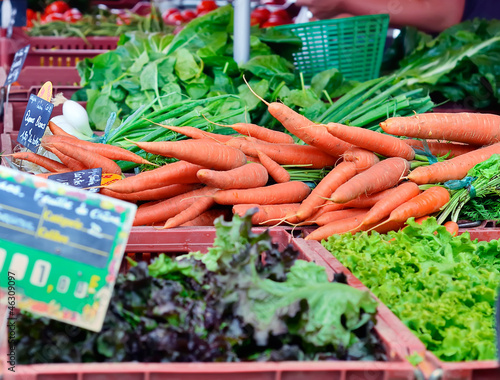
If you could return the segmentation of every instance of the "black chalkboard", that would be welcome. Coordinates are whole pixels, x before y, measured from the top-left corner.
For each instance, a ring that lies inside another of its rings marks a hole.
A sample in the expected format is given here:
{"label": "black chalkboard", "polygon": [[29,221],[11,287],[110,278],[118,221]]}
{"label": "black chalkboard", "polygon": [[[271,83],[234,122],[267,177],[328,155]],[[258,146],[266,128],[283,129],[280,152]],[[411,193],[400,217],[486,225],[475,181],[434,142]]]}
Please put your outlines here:
{"label": "black chalkboard", "polygon": [[31,94],[22,121],[17,140],[18,142],[33,152],[37,152],[42,136],[43,136],[52,112],[54,105],[39,97]]}
{"label": "black chalkboard", "polygon": [[25,61],[30,49],[30,45],[28,45],[23,48],[19,49],[15,54],[12,65],[11,66],[7,77],[4,86],[7,86],[15,82],[18,78]]}
{"label": "black chalkboard", "polygon": [[90,188],[89,191],[98,193],[99,189],[94,186],[101,186],[102,168],[96,168],[94,169],[90,169],[72,172],[63,173],[51,175],[47,177],[52,180],[62,183],[80,188]]}

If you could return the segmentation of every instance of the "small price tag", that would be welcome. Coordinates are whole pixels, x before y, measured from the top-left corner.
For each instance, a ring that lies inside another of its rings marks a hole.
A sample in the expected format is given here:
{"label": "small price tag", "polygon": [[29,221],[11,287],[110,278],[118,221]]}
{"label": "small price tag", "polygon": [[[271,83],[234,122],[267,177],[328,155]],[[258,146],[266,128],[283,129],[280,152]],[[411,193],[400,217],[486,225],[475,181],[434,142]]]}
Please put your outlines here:
{"label": "small price tag", "polygon": [[52,112],[54,105],[51,103],[32,94],[31,93],[22,121],[17,140],[18,142],[33,152],[37,152],[41,139],[44,134]]}
{"label": "small price tag", "polygon": [[58,183],[5,167],[0,167],[0,279],[0,303],[8,305],[9,309],[17,308],[94,331],[100,331],[104,320],[137,208],[134,204]]}
{"label": "small price tag", "polygon": [[101,186],[102,168],[97,168],[95,169],[90,169],[72,172],[63,173],[50,175],[48,178],[55,181],[76,187],[81,188],[91,188],[87,191],[94,192],[99,192],[99,188],[97,186]]}
{"label": "small price tag", "polygon": [[19,49],[15,54],[12,65],[11,66],[7,77],[4,86],[7,86],[15,82],[18,78],[25,61],[30,49],[30,45],[28,45],[23,48]]}
{"label": "small price tag", "polygon": [[52,98],[53,87],[51,82],[49,80],[47,83],[46,81],[39,91],[37,95],[38,97],[47,101],[48,102],[50,102]]}

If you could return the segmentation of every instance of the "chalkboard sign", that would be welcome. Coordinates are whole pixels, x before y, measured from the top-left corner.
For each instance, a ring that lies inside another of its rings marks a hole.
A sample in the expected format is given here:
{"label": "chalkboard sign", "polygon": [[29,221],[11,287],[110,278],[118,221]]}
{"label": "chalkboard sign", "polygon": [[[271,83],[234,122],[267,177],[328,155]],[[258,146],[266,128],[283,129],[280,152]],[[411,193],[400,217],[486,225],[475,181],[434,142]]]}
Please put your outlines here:
{"label": "chalkboard sign", "polygon": [[31,94],[22,120],[20,129],[17,140],[21,144],[33,152],[37,152],[39,146],[50,118],[54,105],[46,100],[42,99],[35,95]]}
{"label": "chalkboard sign", "polygon": [[48,178],[55,181],[80,188],[89,188],[88,191],[95,192],[99,192],[99,187],[95,187],[101,185],[102,172],[102,168],[96,168],[94,169],[90,169],[72,172],[63,173],[50,175]]}
{"label": "chalkboard sign", "polygon": [[[109,303],[137,207],[133,204],[48,180],[5,167],[0,167],[0,277],[6,281],[0,281],[0,303],[7,304],[8,294],[14,291],[17,308],[22,309],[94,331],[100,331]],[[15,284],[14,289],[7,289],[7,280],[11,276]]]}
{"label": "chalkboard sign", "polygon": [[7,86],[15,82],[19,77],[20,73],[30,49],[30,45],[28,45],[23,48],[19,49],[15,54],[14,58],[4,85]]}

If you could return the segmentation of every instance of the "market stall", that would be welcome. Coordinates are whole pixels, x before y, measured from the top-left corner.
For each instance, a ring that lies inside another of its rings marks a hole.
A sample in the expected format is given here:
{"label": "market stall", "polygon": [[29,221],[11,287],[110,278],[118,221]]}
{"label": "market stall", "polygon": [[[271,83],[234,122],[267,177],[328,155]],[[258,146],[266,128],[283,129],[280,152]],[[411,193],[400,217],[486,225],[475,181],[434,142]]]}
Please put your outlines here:
{"label": "market stall", "polygon": [[500,48],[499,21],[479,19],[459,23],[434,36],[406,27],[393,42],[388,42],[389,14],[380,14],[310,21],[311,14],[289,3],[241,1],[107,2],[74,5],[57,2],[27,11],[27,24],[0,37],[2,91],[0,137],[0,266],[3,331],[0,335],[4,378],[173,378],[288,378],[489,380],[500,378],[496,313],[500,275],[498,266],[500,138],[500,112],[495,59]]}

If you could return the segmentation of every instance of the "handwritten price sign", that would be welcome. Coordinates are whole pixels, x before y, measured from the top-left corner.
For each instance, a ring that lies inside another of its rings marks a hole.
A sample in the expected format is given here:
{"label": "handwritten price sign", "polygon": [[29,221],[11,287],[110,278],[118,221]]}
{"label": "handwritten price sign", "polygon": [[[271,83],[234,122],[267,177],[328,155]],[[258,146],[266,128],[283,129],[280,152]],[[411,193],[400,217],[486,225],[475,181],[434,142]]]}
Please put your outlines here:
{"label": "handwritten price sign", "polygon": [[32,94],[29,99],[28,104],[23,117],[22,122],[18,136],[17,141],[24,146],[33,152],[37,152],[41,139],[44,134],[52,112],[54,107],[53,104],[39,97]]}

